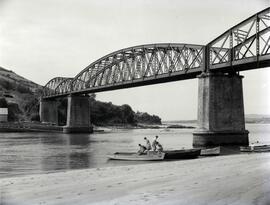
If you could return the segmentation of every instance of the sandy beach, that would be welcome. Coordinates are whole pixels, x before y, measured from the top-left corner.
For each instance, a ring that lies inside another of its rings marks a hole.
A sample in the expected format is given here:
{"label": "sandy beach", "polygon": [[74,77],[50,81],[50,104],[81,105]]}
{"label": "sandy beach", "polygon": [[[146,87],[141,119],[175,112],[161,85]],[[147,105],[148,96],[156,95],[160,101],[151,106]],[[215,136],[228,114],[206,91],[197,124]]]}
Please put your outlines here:
{"label": "sandy beach", "polygon": [[124,204],[122,205],[130,204],[178,204],[198,205],[207,204],[227,204],[234,205],[238,204],[245,205],[254,204],[270,205],[270,153],[255,153],[253,154],[244,154],[195,159],[178,161],[162,162],[128,166],[88,169],[45,174],[7,178],[0,179],[1,191],[1,205],[66,204],[74,204],[78,205],[91,204]]}

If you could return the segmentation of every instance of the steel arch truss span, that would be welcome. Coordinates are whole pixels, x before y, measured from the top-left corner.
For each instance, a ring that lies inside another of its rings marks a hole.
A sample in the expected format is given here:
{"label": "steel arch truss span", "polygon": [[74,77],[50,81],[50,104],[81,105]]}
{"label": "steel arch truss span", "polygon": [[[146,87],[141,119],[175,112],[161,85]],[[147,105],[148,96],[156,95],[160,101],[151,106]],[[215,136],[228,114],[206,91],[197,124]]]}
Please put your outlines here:
{"label": "steel arch truss span", "polygon": [[64,94],[71,91],[71,86],[72,78],[68,78],[64,79],[61,83],[59,83],[55,89],[55,93],[53,94]]}
{"label": "steel arch truss span", "polygon": [[151,83],[159,82],[162,80],[166,81],[166,78],[171,78],[182,75],[188,77],[188,74],[193,74],[201,71],[203,55],[203,46],[180,44],[157,44],[153,45],[147,45],[128,48],[110,54],[94,62],[86,68],[73,79],[72,84],[72,91],[81,91],[94,92],[101,89],[105,90],[109,87],[113,89],[112,87],[118,88],[124,86],[124,87],[140,85]]}
{"label": "steel arch truss span", "polygon": [[43,90],[43,94],[44,98],[46,96],[51,96],[56,94],[56,90],[60,90],[58,86],[63,84],[63,82],[68,82],[66,81],[73,79],[71,78],[60,77],[56,77],[52,79],[44,86]]}
{"label": "steel arch truss span", "polygon": [[228,69],[228,67],[234,68],[238,71],[250,69],[258,67],[264,67],[269,66],[270,52],[270,8],[268,8],[252,16],[228,30],[217,38],[211,42],[207,45],[209,61],[208,65],[210,70],[219,69]]}
{"label": "steel arch truss span", "polygon": [[66,78],[58,77],[53,79],[46,84],[44,88],[43,97],[50,98],[71,94],[79,94],[96,92],[159,83],[184,79],[194,78],[202,72],[212,72],[217,71],[227,73],[270,66],[270,8],[268,8],[252,16],[228,30],[205,46],[185,44],[155,44],[132,47],[120,50],[107,55],[92,63],[73,78]]}

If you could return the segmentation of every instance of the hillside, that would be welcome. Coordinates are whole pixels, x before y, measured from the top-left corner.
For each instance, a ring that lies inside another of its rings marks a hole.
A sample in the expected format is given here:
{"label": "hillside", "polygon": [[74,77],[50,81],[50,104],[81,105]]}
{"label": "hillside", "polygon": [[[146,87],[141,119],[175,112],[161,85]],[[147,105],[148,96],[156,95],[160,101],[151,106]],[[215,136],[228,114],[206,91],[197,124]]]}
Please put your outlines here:
{"label": "hillside", "polygon": [[18,121],[23,120],[27,121],[34,117],[38,112],[38,97],[39,93],[43,87],[31,81],[26,79],[10,70],[5,69],[0,66],[0,98],[4,98],[8,105],[9,111],[9,121]]}
{"label": "hillside", "polygon": [[[4,89],[9,89],[9,90],[15,87],[12,87],[12,84],[18,85],[16,86],[21,86],[21,88],[29,89],[30,91],[35,92],[39,89],[43,87],[17,74],[10,70],[5,69],[1,67],[0,68],[0,83]],[[20,91],[22,91],[21,89]]]}
{"label": "hillside", "polygon": [[[0,107],[8,105],[9,111],[9,121],[32,121],[39,120],[38,114],[39,110],[39,96],[43,87],[17,74],[10,70],[5,69],[0,66]],[[91,95],[91,121],[96,125],[112,125],[129,124],[133,125],[138,123],[151,124],[161,124],[161,119],[157,116],[142,112],[135,113],[129,105],[116,106],[111,103],[97,101],[95,98],[95,95]],[[65,125],[66,117],[66,100],[60,100],[61,104],[58,111],[60,125]]]}
{"label": "hillside", "polygon": [[111,102],[104,102],[98,101],[95,99],[95,95],[91,95],[90,101],[91,105],[91,120],[93,124],[98,125],[116,125],[127,124],[134,125],[138,123],[147,124],[161,124],[161,120],[158,116],[154,115],[151,115],[145,112],[138,112],[138,111],[135,113],[130,106],[125,104],[120,106],[113,105]]}

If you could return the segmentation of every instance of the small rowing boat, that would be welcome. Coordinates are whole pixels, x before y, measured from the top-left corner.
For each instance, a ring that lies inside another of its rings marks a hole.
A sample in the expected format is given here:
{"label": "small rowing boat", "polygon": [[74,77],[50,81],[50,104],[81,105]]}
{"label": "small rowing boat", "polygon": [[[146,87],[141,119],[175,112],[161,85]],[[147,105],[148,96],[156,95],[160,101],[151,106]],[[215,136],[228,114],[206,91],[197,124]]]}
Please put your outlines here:
{"label": "small rowing boat", "polygon": [[261,145],[257,146],[254,146],[254,152],[269,152],[270,150],[270,145]]}
{"label": "small rowing boat", "polygon": [[249,146],[240,146],[240,151],[243,152],[270,152],[270,145],[253,145]]}
{"label": "small rowing boat", "polygon": [[144,154],[142,154],[131,152],[117,152],[112,155],[108,155],[108,158],[114,160],[118,160],[135,161],[159,161],[164,159],[165,153],[161,152],[150,151]]}
{"label": "small rowing boat", "polygon": [[243,152],[253,152],[253,150],[254,146],[240,146],[240,151]]}
{"label": "small rowing boat", "polygon": [[198,157],[200,154],[201,149],[183,149],[181,150],[169,150],[161,152],[154,151],[150,151],[144,154],[140,154],[133,152],[117,152],[112,155],[108,155],[108,158],[113,160],[117,160],[136,161],[159,161],[169,159],[192,159]]}
{"label": "small rowing boat", "polygon": [[163,151],[165,154],[165,159],[191,159],[196,158],[200,155],[201,149],[183,149],[181,150],[171,150]]}
{"label": "small rowing boat", "polygon": [[205,149],[202,149],[200,155],[203,156],[215,156],[220,154],[220,146],[217,147]]}

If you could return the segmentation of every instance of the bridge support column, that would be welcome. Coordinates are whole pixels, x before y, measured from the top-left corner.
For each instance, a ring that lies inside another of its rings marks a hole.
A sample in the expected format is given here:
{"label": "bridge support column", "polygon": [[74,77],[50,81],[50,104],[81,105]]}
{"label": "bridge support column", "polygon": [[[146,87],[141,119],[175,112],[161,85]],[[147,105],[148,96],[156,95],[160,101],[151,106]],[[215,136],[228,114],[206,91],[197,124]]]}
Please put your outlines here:
{"label": "bridge support column", "polygon": [[57,125],[58,125],[58,101],[54,99],[42,99],[41,97],[40,102],[39,113],[40,117],[40,121],[42,122],[46,122],[51,123]]}
{"label": "bridge support column", "polygon": [[67,110],[67,123],[65,127],[64,125],[63,132],[66,133],[92,133],[93,129],[90,120],[90,111],[89,100],[89,96],[78,96],[70,95],[72,96],[68,96],[67,103],[68,101]]}
{"label": "bridge support column", "polygon": [[248,136],[249,131],[245,130],[244,107],[243,100],[242,79],[243,77],[236,74],[218,74],[209,73],[199,76],[199,86],[198,109],[198,127],[193,134],[193,146],[226,145],[248,145],[249,141]]}

